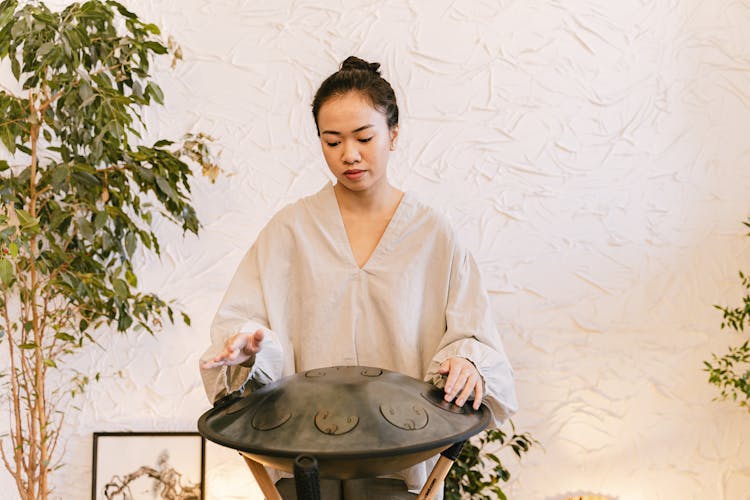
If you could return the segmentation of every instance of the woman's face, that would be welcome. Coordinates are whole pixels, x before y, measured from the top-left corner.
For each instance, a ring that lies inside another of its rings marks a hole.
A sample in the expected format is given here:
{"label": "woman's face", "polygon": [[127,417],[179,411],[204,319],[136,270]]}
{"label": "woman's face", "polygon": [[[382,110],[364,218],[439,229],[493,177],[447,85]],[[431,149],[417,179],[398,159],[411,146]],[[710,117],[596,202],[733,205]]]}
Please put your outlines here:
{"label": "woman's face", "polygon": [[328,166],[342,188],[355,192],[366,192],[387,184],[387,164],[392,145],[398,133],[398,127],[389,128],[384,114],[372,106],[370,102],[358,92],[350,92],[342,96],[329,99],[320,108],[318,115],[318,124],[323,153]]}

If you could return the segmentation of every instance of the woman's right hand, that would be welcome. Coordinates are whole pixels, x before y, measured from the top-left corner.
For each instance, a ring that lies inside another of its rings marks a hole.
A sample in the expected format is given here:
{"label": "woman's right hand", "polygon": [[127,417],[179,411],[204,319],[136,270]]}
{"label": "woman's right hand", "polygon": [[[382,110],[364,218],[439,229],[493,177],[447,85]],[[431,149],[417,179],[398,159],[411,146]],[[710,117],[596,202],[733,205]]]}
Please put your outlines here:
{"label": "woman's right hand", "polygon": [[256,355],[261,350],[261,346],[264,336],[262,329],[258,329],[253,333],[239,333],[232,336],[225,342],[224,349],[221,353],[212,359],[202,364],[200,368],[207,369],[216,367],[238,365],[248,360]]}

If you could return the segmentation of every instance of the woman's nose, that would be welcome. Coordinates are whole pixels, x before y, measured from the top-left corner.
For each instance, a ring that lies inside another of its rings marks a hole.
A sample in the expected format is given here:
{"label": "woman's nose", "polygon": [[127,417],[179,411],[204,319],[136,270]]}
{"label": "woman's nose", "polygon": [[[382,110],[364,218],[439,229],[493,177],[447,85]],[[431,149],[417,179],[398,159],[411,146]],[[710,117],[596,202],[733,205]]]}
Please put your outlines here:
{"label": "woman's nose", "polygon": [[355,144],[348,141],[343,143],[342,161],[346,164],[353,164],[360,161],[361,157],[358,149]]}

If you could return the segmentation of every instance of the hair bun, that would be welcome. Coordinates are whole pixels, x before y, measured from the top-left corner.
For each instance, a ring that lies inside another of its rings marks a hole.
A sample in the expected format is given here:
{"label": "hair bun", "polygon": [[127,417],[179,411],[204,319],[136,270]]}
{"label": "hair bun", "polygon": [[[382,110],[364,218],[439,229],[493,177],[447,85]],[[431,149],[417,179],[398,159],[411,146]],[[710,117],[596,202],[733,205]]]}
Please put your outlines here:
{"label": "hair bun", "polygon": [[354,56],[350,56],[344,60],[341,65],[341,70],[345,71],[352,70],[369,71],[374,73],[380,76],[380,63],[374,62],[371,63]]}

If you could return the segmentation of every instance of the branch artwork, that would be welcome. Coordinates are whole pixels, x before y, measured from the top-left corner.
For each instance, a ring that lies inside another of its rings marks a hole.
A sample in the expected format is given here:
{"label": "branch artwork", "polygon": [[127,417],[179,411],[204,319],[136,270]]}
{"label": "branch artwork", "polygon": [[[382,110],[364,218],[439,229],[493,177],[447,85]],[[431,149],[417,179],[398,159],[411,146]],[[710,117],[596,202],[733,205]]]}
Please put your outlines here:
{"label": "branch artwork", "polygon": [[159,455],[157,468],[142,466],[133,472],[121,477],[115,474],[109,482],[104,485],[104,495],[107,500],[130,500],[134,498],[130,486],[134,481],[145,476],[154,479],[151,491],[153,498],[160,498],[166,500],[201,500],[200,484],[182,484],[182,474],[169,465],[169,452],[165,449]]}

